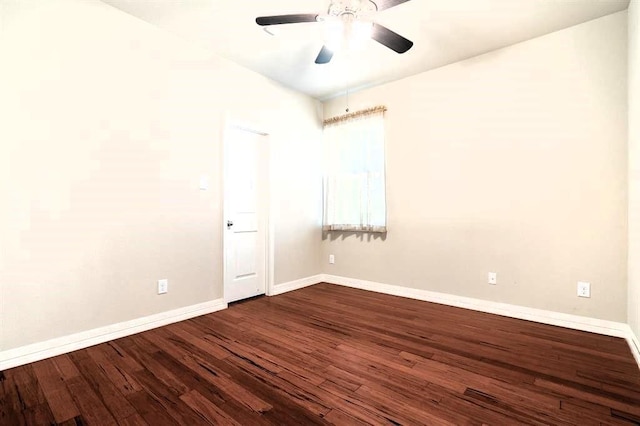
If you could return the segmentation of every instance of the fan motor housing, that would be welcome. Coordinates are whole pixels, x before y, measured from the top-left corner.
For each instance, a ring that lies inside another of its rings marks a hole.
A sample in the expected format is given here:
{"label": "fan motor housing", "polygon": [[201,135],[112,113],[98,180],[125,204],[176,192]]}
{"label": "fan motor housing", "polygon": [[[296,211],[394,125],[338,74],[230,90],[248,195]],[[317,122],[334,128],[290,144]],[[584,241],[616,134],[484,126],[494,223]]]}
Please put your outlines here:
{"label": "fan motor housing", "polygon": [[374,12],[377,10],[376,4],[369,0],[333,0],[330,5],[327,14],[333,17],[341,17],[344,15],[350,15],[355,20],[363,14]]}

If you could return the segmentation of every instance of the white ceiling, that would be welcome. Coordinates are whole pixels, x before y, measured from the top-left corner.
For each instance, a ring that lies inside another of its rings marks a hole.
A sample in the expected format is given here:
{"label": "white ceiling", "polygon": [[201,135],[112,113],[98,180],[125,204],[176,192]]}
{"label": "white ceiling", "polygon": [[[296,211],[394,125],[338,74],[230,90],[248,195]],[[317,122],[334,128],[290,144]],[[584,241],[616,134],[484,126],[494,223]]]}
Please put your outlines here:
{"label": "white ceiling", "polygon": [[330,64],[318,65],[313,62],[323,44],[323,32],[321,23],[290,24],[269,27],[276,35],[270,35],[254,22],[257,16],[297,13],[325,13],[330,0],[102,0],[107,3],[141,19],[181,36],[235,62],[294,89],[323,100],[344,92],[348,88],[353,90],[398,79],[448,64],[626,9],[630,0],[414,0],[377,13],[374,20],[413,41],[414,47],[401,56],[370,39],[359,51],[335,55]]}

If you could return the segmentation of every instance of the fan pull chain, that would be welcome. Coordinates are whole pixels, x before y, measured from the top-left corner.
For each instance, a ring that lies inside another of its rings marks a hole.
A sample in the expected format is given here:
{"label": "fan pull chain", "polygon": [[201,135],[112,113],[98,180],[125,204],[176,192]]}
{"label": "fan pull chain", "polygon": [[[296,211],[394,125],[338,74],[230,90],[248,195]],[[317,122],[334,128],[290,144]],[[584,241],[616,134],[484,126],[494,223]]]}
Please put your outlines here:
{"label": "fan pull chain", "polygon": [[349,113],[349,90],[347,87],[346,96],[346,108],[345,112]]}
{"label": "fan pull chain", "polygon": [[346,83],[346,108],[344,112],[349,113],[350,109],[349,108],[349,86],[351,63],[351,58],[346,58],[347,60],[345,63],[346,67],[344,75]]}

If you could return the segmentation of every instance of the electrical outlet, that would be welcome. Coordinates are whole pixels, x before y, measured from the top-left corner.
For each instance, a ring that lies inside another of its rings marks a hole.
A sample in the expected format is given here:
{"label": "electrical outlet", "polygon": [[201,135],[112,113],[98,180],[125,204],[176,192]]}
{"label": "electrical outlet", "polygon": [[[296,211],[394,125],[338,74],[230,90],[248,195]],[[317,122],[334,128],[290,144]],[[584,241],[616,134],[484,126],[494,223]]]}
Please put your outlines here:
{"label": "electrical outlet", "polygon": [[168,279],[162,279],[158,280],[158,294],[164,294],[168,292]]}
{"label": "electrical outlet", "polygon": [[578,282],[577,285],[577,293],[578,297],[581,297],[590,298],[590,283],[586,282]]}
{"label": "electrical outlet", "polygon": [[335,256],[332,254],[330,254],[329,257],[329,263],[331,264],[335,264]]}
{"label": "electrical outlet", "polygon": [[488,283],[494,285],[498,284],[497,283],[497,273],[493,272],[489,272],[488,275]]}

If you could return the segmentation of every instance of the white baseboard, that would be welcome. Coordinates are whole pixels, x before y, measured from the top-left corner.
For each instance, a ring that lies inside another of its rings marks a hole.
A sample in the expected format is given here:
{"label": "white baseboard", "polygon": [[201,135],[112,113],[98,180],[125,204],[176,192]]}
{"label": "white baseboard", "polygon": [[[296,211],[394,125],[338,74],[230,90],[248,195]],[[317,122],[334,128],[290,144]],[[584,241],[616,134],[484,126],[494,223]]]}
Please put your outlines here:
{"label": "white baseboard", "polygon": [[[327,274],[320,274],[275,286],[271,295],[275,295],[323,282],[387,294],[463,308],[546,324],[611,336],[625,338],[632,347],[634,339],[640,349],[640,344],[628,325],[623,323],[545,310],[443,293],[405,287]],[[640,356],[636,350],[634,354],[637,360]]]}
{"label": "white baseboard", "polygon": [[84,348],[173,323],[214,312],[227,308],[227,304],[222,298],[202,303],[106,326],[69,335],[0,352],[0,371]]}
{"label": "white baseboard", "polygon": [[617,337],[625,338],[629,345],[636,362],[640,369],[640,341],[628,324],[538,309],[448,294],[404,287],[326,274],[322,274],[322,282],[334,284],[392,295],[453,306],[551,325]]}
{"label": "white baseboard", "polygon": [[640,367],[640,341],[636,335],[633,331],[630,326],[626,326],[628,327],[628,334],[626,339],[628,343],[632,353],[639,367]]}
{"label": "white baseboard", "polygon": [[628,325],[623,323],[532,308],[442,293],[404,287],[338,276],[325,274],[324,281],[329,283],[398,296],[463,308],[547,324],[612,336],[625,338],[629,336]]}
{"label": "white baseboard", "polygon": [[[381,293],[458,307],[520,319],[612,336],[625,338],[637,363],[640,368],[640,341],[627,324],[580,316],[454,295],[326,274],[320,274],[276,285],[272,289],[270,296],[273,296],[324,282]],[[91,346],[176,322],[218,311],[228,307],[222,298],[213,301],[207,302],[103,327],[0,352],[0,371]]]}
{"label": "white baseboard", "polygon": [[280,284],[273,286],[269,296],[273,296],[299,289],[315,284],[319,283],[324,281],[324,274],[320,274],[308,277]]}

